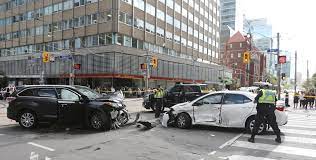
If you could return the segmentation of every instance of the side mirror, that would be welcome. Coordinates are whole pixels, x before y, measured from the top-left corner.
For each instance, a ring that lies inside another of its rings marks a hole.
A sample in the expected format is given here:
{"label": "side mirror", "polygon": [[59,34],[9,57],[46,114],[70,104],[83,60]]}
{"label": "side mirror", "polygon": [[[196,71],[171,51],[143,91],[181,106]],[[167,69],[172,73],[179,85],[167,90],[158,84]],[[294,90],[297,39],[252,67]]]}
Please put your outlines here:
{"label": "side mirror", "polygon": [[203,101],[203,104],[211,104],[209,102],[205,101]]}

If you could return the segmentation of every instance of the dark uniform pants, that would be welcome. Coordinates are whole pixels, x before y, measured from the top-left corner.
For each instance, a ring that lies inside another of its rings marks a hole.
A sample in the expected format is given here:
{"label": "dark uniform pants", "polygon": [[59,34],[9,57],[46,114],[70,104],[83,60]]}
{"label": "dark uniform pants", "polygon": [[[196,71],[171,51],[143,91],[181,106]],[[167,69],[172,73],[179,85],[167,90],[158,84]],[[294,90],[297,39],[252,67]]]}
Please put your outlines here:
{"label": "dark uniform pants", "polygon": [[155,104],[156,108],[155,106],[155,118],[158,118],[160,116],[162,108],[163,108],[163,99],[161,98],[155,98],[156,103]]}
{"label": "dark uniform pants", "polygon": [[274,132],[277,136],[280,136],[280,129],[279,129],[276,121],[276,117],[274,112],[275,110],[275,106],[271,104],[258,104],[257,109],[257,114],[255,120],[255,124],[252,133],[253,138],[258,132],[259,127],[261,123],[265,122],[266,119],[268,123],[272,128]]}

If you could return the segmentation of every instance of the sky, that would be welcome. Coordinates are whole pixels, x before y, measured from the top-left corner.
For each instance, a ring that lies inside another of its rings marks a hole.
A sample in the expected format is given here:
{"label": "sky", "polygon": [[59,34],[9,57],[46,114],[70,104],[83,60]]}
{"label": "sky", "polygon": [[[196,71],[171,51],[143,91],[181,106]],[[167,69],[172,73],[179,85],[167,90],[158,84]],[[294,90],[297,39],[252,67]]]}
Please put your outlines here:
{"label": "sky", "polygon": [[280,50],[289,50],[293,52],[291,59],[293,62],[291,66],[293,73],[290,77],[294,77],[294,51],[297,51],[298,57],[298,66],[297,71],[303,73],[303,79],[306,79],[307,60],[309,60],[309,66],[310,78],[314,72],[316,74],[316,34],[315,30],[316,26],[316,18],[315,20],[316,10],[315,8],[316,4],[316,0],[250,0],[239,0],[243,9],[243,13],[246,15],[247,19],[258,18],[268,18],[268,23],[272,24],[273,37],[276,37],[276,33],[279,32],[281,37],[280,42]]}

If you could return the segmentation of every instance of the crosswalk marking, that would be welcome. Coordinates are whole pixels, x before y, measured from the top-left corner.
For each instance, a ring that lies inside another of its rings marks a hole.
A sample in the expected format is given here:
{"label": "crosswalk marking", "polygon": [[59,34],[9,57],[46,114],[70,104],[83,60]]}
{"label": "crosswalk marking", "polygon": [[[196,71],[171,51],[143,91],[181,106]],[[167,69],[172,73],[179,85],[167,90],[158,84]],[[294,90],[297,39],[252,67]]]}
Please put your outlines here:
{"label": "crosswalk marking", "polygon": [[267,158],[261,157],[247,156],[241,155],[231,155],[233,156],[224,157],[230,160],[276,160],[274,159]]}
{"label": "crosswalk marking", "polygon": [[[281,136],[282,142],[292,142],[306,144],[316,144],[316,139],[312,138],[295,137],[292,136]],[[255,137],[257,138],[271,140],[273,140],[277,137],[269,135],[268,135],[259,135]],[[242,136],[245,137],[249,138],[249,136]]]}
{"label": "crosswalk marking", "polygon": [[286,124],[285,127],[291,127],[304,128],[312,129],[316,129],[316,125],[313,126],[301,124],[294,124],[290,123],[292,124]]}
{"label": "crosswalk marking", "polygon": [[272,152],[274,152],[288,154],[302,156],[311,157],[315,157],[316,159],[316,150],[311,149],[307,149],[303,148],[293,147],[278,145],[274,145],[259,143],[251,143],[244,141],[237,141],[231,146],[238,147],[251,149],[262,150]]}
{"label": "crosswalk marking", "polygon": [[0,134],[0,136],[3,136],[5,134]]}
{"label": "crosswalk marking", "polygon": [[305,135],[312,135],[312,136],[316,135],[316,131],[307,130],[297,129],[293,129],[283,128],[282,127],[281,132],[286,133],[298,134]]}

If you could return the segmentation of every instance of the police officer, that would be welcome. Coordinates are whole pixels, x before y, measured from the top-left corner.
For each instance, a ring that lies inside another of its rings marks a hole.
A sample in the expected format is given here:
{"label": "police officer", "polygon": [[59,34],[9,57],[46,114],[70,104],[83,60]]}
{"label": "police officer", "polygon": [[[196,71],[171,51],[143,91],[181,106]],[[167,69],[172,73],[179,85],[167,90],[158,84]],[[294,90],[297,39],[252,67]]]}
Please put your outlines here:
{"label": "police officer", "polygon": [[154,97],[156,103],[154,104],[156,105],[155,112],[155,118],[158,118],[160,115],[161,111],[163,107],[163,100],[164,92],[163,90],[159,85],[158,88],[155,92]]}
{"label": "police officer", "polygon": [[276,119],[275,113],[274,113],[276,106],[275,108],[276,98],[276,92],[272,90],[270,90],[268,85],[264,85],[266,86],[261,87],[261,89],[258,93],[258,94],[255,98],[255,102],[257,102],[257,108],[256,106],[257,112],[257,116],[256,114],[254,129],[253,127],[251,138],[248,139],[248,141],[253,143],[255,142],[254,139],[256,134],[257,134],[260,124],[264,122],[265,120],[265,118],[268,122],[268,123],[272,128],[277,137],[275,140],[276,142],[281,143],[280,131],[277,124]]}

